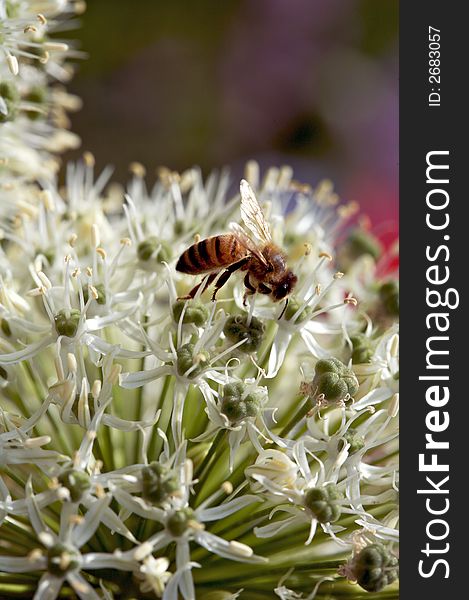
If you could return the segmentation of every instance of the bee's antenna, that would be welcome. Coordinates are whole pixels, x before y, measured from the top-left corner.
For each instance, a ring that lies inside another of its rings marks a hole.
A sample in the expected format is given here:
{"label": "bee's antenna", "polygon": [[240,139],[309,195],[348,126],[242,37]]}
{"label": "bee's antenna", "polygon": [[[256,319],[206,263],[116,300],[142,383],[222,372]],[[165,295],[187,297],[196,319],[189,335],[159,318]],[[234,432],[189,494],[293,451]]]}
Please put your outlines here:
{"label": "bee's antenna", "polygon": [[278,320],[280,320],[283,316],[287,308],[289,301],[288,297],[285,302],[285,305],[280,315],[279,314]]}

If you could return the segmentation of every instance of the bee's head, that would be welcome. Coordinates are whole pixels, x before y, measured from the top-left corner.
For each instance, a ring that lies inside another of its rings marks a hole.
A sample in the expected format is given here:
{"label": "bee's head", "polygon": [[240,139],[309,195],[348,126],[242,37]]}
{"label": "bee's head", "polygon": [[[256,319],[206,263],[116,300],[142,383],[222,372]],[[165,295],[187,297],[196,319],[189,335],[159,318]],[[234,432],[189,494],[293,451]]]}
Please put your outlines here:
{"label": "bee's head", "polygon": [[297,282],[297,277],[292,271],[288,270],[279,282],[278,281],[272,289],[272,296],[274,301],[279,301],[283,299],[291,293]]}

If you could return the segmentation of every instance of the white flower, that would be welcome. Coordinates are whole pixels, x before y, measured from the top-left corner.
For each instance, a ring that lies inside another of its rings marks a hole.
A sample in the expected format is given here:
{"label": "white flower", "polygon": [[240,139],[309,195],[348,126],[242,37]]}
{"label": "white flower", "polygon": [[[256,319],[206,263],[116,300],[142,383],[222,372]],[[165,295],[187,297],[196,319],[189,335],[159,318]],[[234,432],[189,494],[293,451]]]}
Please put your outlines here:
{"label": "white flower", "polygon": [[79,596],[92,600],[100,598],[92,587],[81,574],[81,570],[109,568],[117,568],[132,571],[136,566],[136,562],[128,555],[108,555],[95,553],[81,554],[80,549],[93,535],[99,525],[103,513],[110,503],[110,496],[105,495],[94,503],[83,518],[77,514],[74,504],[62,503],[62,519],[63,525],[58,536],[43,522],[30,481],[26,487],[26,500],[29,517],[38,540],[45,549],[35,548],[28,557],[2,557],[2,570],[11,573],[20,573],[34,571],[45,571],[39,582],[35,596],[36,600],[53,600],[57,598],[64,582],[67,581]]}
{"label": "white flower", "polygon": [[169,562],[167,558],[163,557],[156,559],[150,555],[144,559],[142,564],[139,569],[139,573],[143,576],[144,580],[141,584],[141,589],[143,593],[153,591],[158,598],[162,597],[166,585],[172,574],[168,572]]}
{"label": "white flower", "polygon": [[354,370],[360,382],[360,388],[356,398],[356,402],[353,408],[358,409],[383,402],[391,398],[395,394],[399,392],[399,341],[398,326],[393,324],[380,338],[373,355],[369,363],[354,366]]}
{"label": "white flower", "polygon": [[180,465],[180,490],[170,498],[164,508],[152,505],[120,488],[111,486],[111,493],[127,511],[158,522],[164,526],[163,530],[153,535],[145,542],[145,546],[152,554],[165,548],[174,542],[176,546],[176,572],[172,577],[178,579],[177,587],[185,600],[195,600],[195,593],[190,568],[190,542],[193,541],[211,552],[234,561],[253,563],[264,562],[263,558],[255,555],[250,547],[234,540],[228,541],[206,530],[205,524],[222,519],[259,500],[256,496],[246,494],[235,498],[236,492],[229,495],[227,499],[214,507],[216,501],[230,490],[225,487],[219,489],[196,508],[192,508],[189,503],[191,489],[193,484],[191,462],[187,461]]}
{"label": "white flower", "polygon": [[[342,308],[344,312],[343,320],[346,318],[345,307],[357,304],[356,299],[349,295],[343,300],[331,304],[327,304],[327,298],[332,287],[342,276],[341,272],[331,275],[324,285],[320,282],[324,280],[321,272],[332,258],[324,253],[313,269],[305,269],[304,278],[300,279],[298,289],[293,297],[289,299],[287,304],[280,308],[270,305],[260,305],[257,299],[252,300],[250,313],[259,318],[272,320],[277,324],[277,329],[270,352],[266,378],[272,378],[276,376],[284,362],[287,351],[295,335],[300,335],[306,348],[313,357],[320,358],[330,356],[331,352],[340,352],[343,344],[343,332],[345,325],[345,321],[338,325],[317,317],[324,316],[337,309]],[[243,305],[239,290],[235,295],[238,305]]]}
{"label": "white flower", "polygon": [[[206,412],[212,425],[213,426],[192,441],[201,442],[211,438],[217,433],[224,431],[228,432],[228,441],[230,449],[229,471],[233,470],[235,456],[240,444],[248,437],[257,452],[262,453],[263,447],[259,440],[259,436],[267,443],[276,442],[283,446],[282,440],[272,432],[268,430],[264,417],[264,413],[268,413],[272,416],[273,411],[265,407],[267,400],[267,388],[257,385],[256,381],[252,379],[241,381],[231,377],[218,394],[214,392],[206,393],[206,388],[201,388],[206,404]],[[219,398],[215,401],[215,395]]]}
{"label": "white flower", "polygon": [[126,310],[109,312],[106,316],[87,319],[87,311],[92,302],[100,297],[98,291],[90,284],[87,290],[88,298],[85,304],[83,289],[78,282],[79,268],[74,266],[70,255],[65,258],[63,285],[54,286],[45,273],[30,271],[37,286],[31,293],[32,297],[39,296],[42,300],[46,316],[49,322],[36,323],[17,317],[10,318],[12,325],[26,337],[32,333],[40,336],[39,340],[25,345],[22,350],[13,350],[0,354],[0,364],[6,365],[15,364],[33,357],[51,345],[55,343],[57,355],[63,357],[70,353],[77,354],[79,375],[83,376],[80,357],[84,348],[89,348],[95,353],[93,357],[96,363],[100,355],[112,352],[117,356],[141,356],[141,353],[116,349],[95,333],[112,324],[127,317],[138,308],[138,302]]}
{"label": "white flower", "polygon": [[142,371],[124,373],[121,377],[121,387],[131,389],[140,387],[164,376],[170,375],[174,376],[176,382],[173,394],[172,427],[174,439],[178,445],[183,441],[182,423],[182,416],[184,408],[184,400],[190,385],[198,385],[208,402],[213,393],[207,381],[224,382],[228,381],[227,372],[231,369],[221,360],[243,344],[243,340],[224,348],[216,346],[224,327],[226,318],[222,310],[215,314],[216,304],[214,303],[208,320],[203,329],[196,330],[199,339],[194,339],[194,329],[187,330],[183,325],[185,309],[181,313],[176,330],[176,339],[174,344],[173,337],[173,331],[165,329],[163,333],[169,347],[169,351],[156,341],[152,340],[147,334],[143,333],[145,342],[155,357],[164,365]]}
{"label": "white flower", "polygon": [[[277,477],[271,478],[271,472],[252,467],[249,471],[250,476],[261,485],[276,505],[269,515],[270,519],[279,511],[291,515],[281,520],[277,520],[268,525],[254,528],[254,532],[259,537],[270,537],[301,522],[309,523],[310,529],[308,538],[304,544],[310,544],[315,535],[318,524],[322,527],[323,531],[332,537],[336,542],[344,544],[335,534],[344,528],[339,525],[332,525],[343,513],[354,514],[364,514],[362,509],[355,509],[343,494],[346,482],[339,479],[340,471],[334,466],[326,471],[324,464],[316,455],[306,449],[304,444],[301,440],[293,447],[292,456],[297,465],[297,474],[296,481],[288,486],[279,482]],[[310,465],[308,457],[313,459],[314,466]]]}
{"label": "white flower", "polygon": [[[251,597],[259,588],[284,600],[313,600],[323,580],[318,562],[342,563],[358,539],[398,543],[397,424],[399,368],[395,294],[385,307],[377,286],[384,281],[383,260],[369,263],[339,249],[338,258],[346,273],[335,273],[334,256],[346,222],[356,211],[356,203],[342,205],[328,180],[314,188],[294,181],[291,167],[269,168],[261,180],[258,163],[248,162],[245,175],[257,194],[272,231],[273,240],[285,253],[298,282],[287,303],[276,304],[266,295],[254,294],[248,308],[243,305],[244,285],[239,272],[228,280],[214,303],[205,292],[206,272],[192,301],[183,298],[199,281],[174,269],[178,257],[196,240],[227,232],[240,217],[240,197],[226,170],[203,177],[199,167],[176,173],[162,166],[152,184],[143,165],[132,162],[127,188],[110,183],[111,166],[98,173],[91,152],[66,167],[64,186],[59,153],[78,146],[79,138],[68,130],[68,112],[80,108],[81,101],[52,82],[67,82],[73,71],[68,59],[81,55],[57,37],[67,19],[83,9],[82,0],[0,0],[0,417],[0,569],[0,597],[10,594],[12,584],[37,600],[52,600],[67,591],[83,599],[111,598],[137,582],[142,592],[166,600]],[[323,357],[356,372],[346,374],[348,393],[317,394],[317,382],[301,384],[306,369]],[[278,576],[304,557],[308,559],[296,575],[302,594],[286,586],[291,570],[278,582]],[[335,581],[330,584],[331,594],[341,593]]]}

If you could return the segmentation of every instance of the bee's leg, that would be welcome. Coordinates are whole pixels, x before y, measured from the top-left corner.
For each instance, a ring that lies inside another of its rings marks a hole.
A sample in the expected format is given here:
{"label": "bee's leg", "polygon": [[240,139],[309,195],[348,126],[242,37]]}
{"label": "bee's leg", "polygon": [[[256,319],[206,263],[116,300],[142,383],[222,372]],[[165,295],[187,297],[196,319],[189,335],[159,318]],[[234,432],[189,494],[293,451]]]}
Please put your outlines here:
{"label": "bee's leg", "polygon": [[214,280],[219,273],[218,271],[210,274],[206,280],[204,280],[195,286],[187,295],[178,297],[177,300],[186,300],[193,299],[197,293],[200,287],[203,285],[202,294],[207,288]]}
{"label": "bee's leg", "polygon": [[236,262],[230,265],[223,273],[216,282],[214,291],[212,297],[212,301],[215,301],[217,292],[225,285],[231,276],[234,272],[240,269],[250,260],[250,256],[247,256]]}
{"label": "bee's leg", "polygon": [[282,310],[278,318],[279,321],[283,316],[287,308],[289,303],[289,299],[287,298],[285,302],[284,308]]}
{"label": "bee's leg", "polygon": [[256,292],[256,288],[253,287],[250,281],[249,274],[248,272],[244,278],[244,284],[251,294],[253,294]]}
{"label": "bee's leg", "polygon": [[244,293],[243,300],[243,306],[246,306],[247,300],[247,296],[252,295],[256,292],[256,290],[252,285],[249,278],[249,273],[247,273],[244,278],[244,284],[246,288],[245,295]]}

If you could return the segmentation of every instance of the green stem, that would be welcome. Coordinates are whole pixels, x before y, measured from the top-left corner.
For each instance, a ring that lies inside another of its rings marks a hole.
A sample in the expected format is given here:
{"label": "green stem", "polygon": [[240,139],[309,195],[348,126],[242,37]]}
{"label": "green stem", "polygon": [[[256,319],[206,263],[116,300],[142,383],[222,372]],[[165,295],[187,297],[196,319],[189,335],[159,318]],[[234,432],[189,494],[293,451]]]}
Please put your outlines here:
{"label": "green stem", "polygon": [[286,435],[294,426],[298,424],[301,419],[311,410],[312,406],[310,397],[306,396],[295,414],[281,431],[279,435],[282,437]]}
{"label": "green stem", "polygon": [[[134,420],[141,420],[143,415],[143,396],[144,386],[142,386],[136,390],[136,397],[134,411]],[[140,446],[140,436],[136,435],[134,439],[134,458],[135,462],[139,462]],[[147,332],[147,328],[148,316],[144,315],[142,322],[142,325],[145,332]],[[145,368],[145,357],[140,358],[140,369],[142,372]],[[142,344],[141,349],[142,351],[147,350]]]}
{"label": "green stem", "polygon": [[[173,382],[173,375],[167,375],[164,380],[164,383],[160,395],[157,408],[162,410],[157,426],[157,427],[165,431],[171,418],[172,400],[167,397]],[[156,460],[160,454],[163,443],[162,438],[156,434],[155,427],[153,433],[153,434],[148,446],[147,452],[149,461]]]}
{"label": "green stem", "polygon": [[225,447],[222,447],[222,443],[226,438],[226,430],[221,429],[217,433],[201,464],[199,466],[195,473],[195,478],[197,478],[198,482],[195,487],[196,491],[195,502],[196,506],[201,502],[201,492],[210,473],[210,467],[225,450]]}

